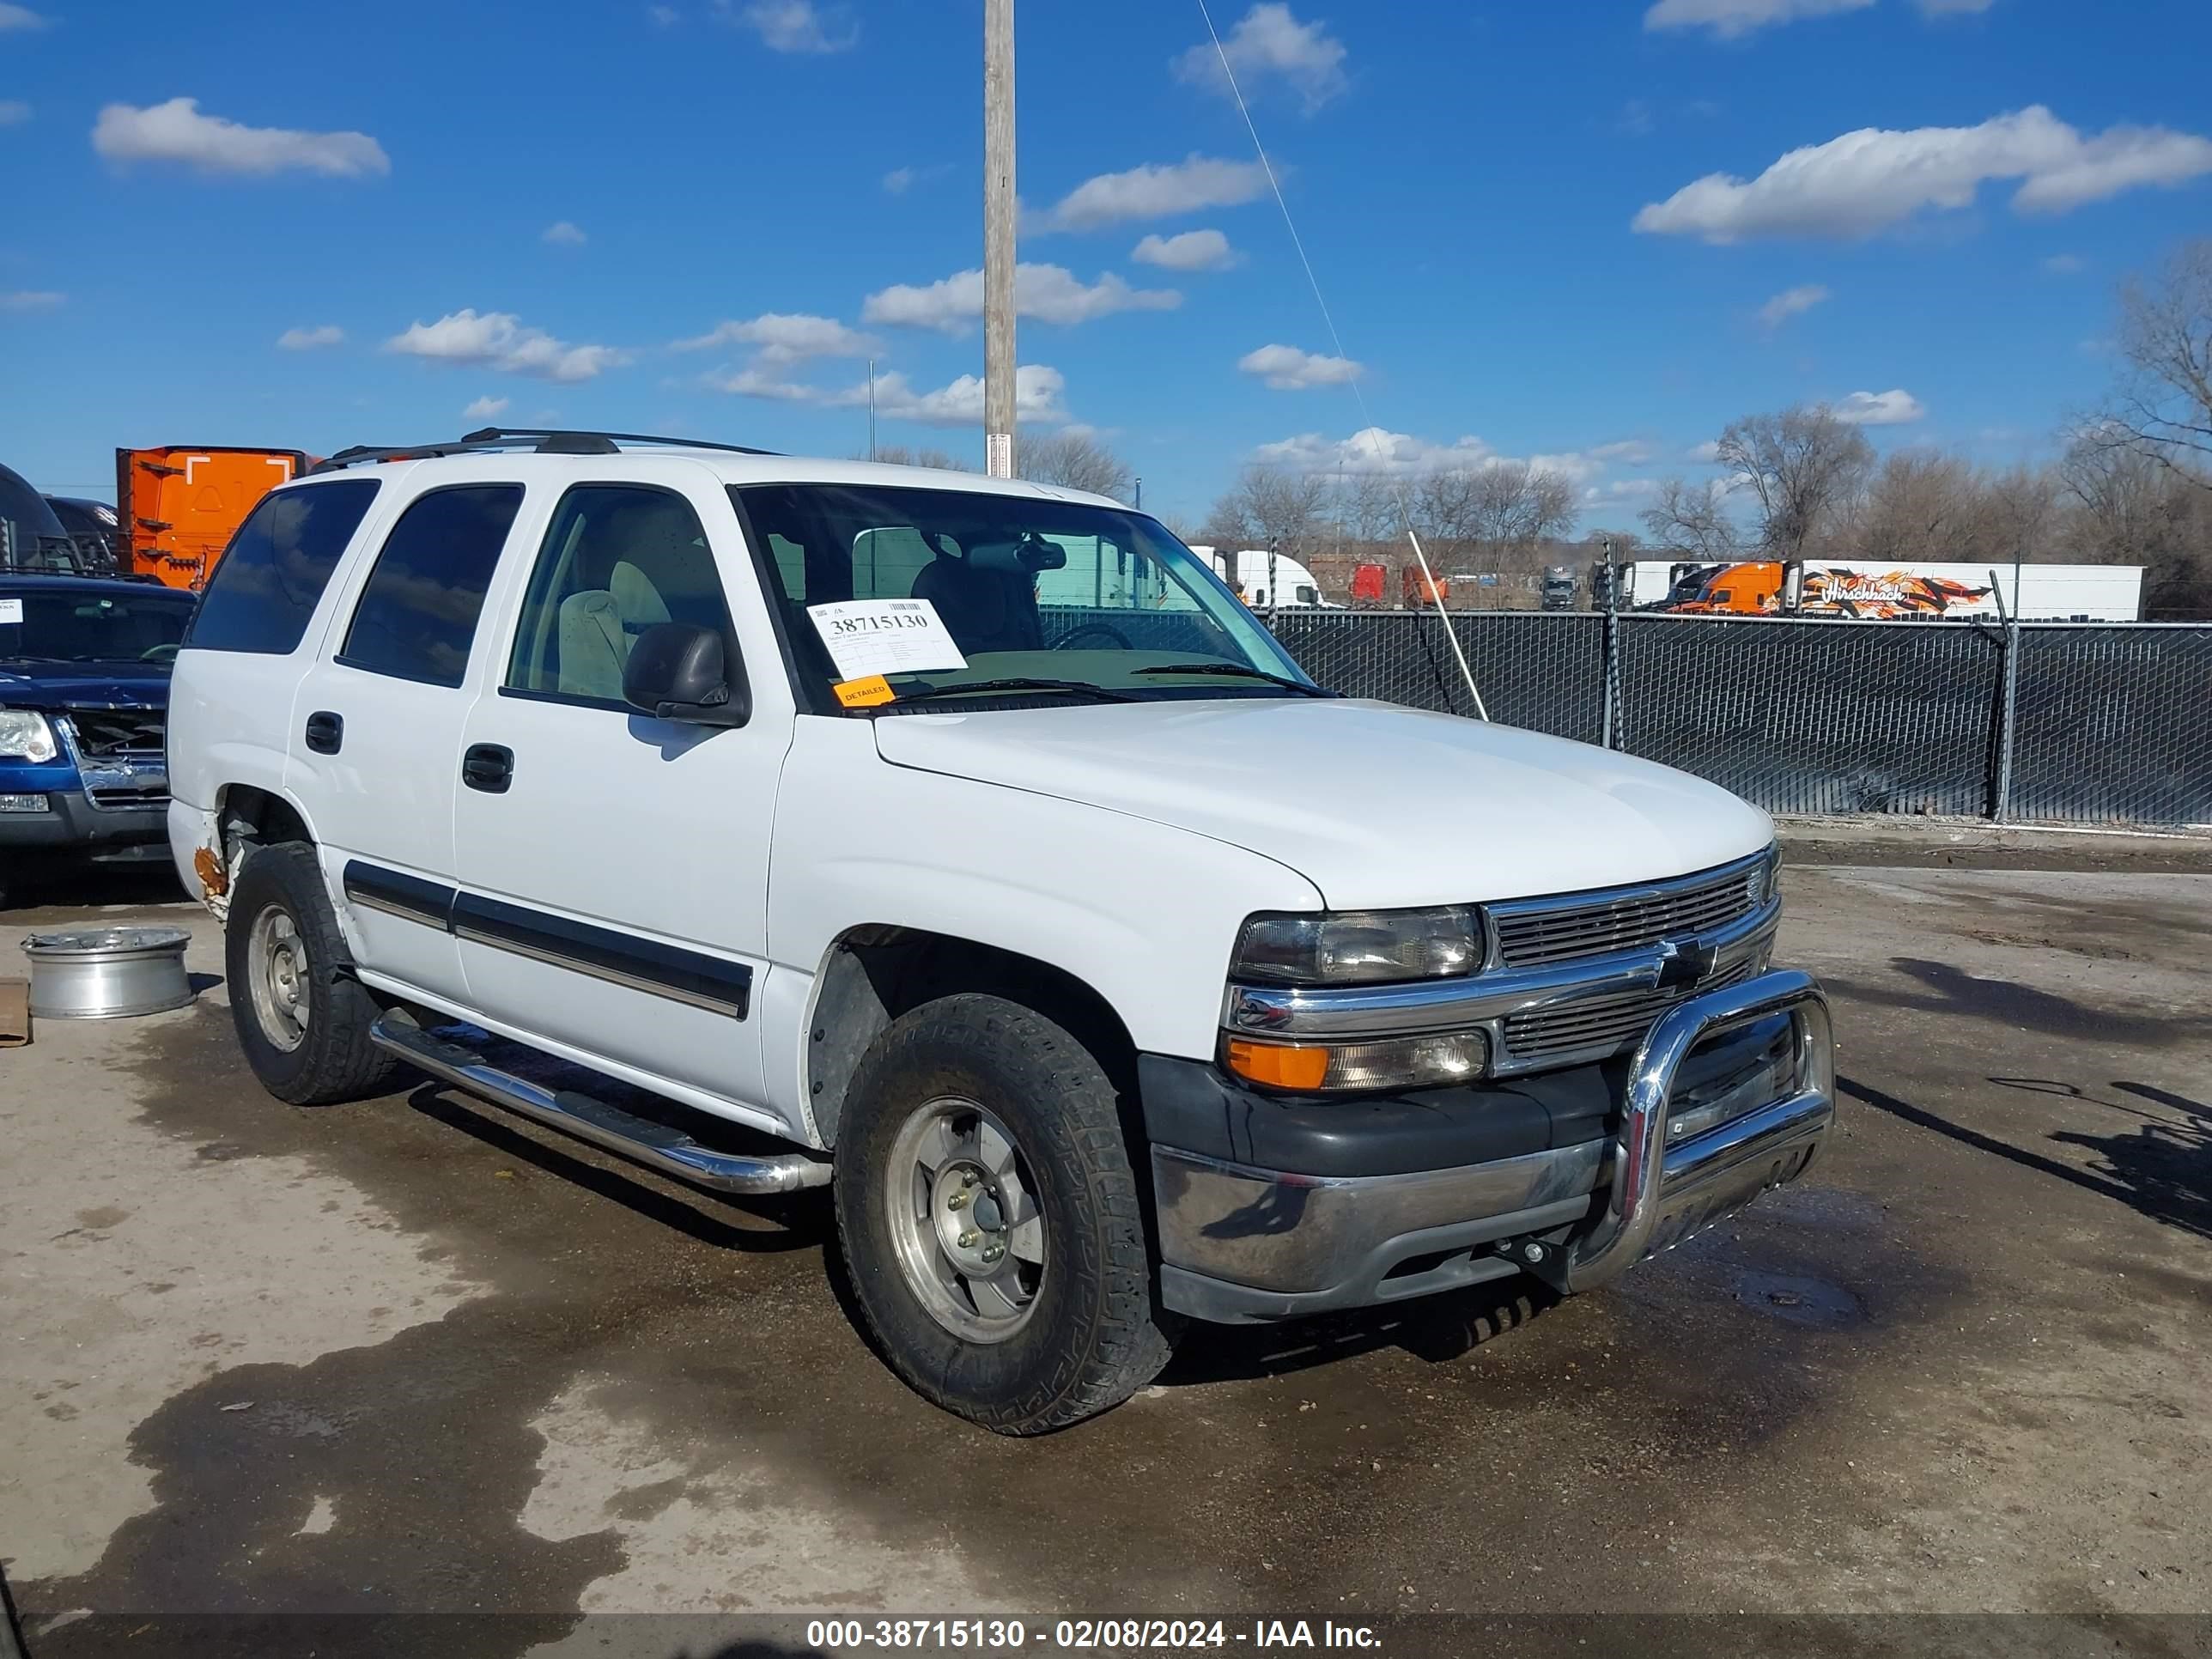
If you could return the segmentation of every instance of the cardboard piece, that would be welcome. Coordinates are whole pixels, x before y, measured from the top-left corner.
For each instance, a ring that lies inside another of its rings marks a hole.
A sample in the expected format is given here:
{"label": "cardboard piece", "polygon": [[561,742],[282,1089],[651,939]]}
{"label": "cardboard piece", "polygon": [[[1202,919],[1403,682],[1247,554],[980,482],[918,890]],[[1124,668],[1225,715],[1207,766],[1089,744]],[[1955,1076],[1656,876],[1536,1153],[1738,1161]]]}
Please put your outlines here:
{"label": "cardboard piece", "polygon": [[31,1042],[32,1027],[28,1005],[29,981],[19,979],[0,979],[0,1049],[24,1046]]}

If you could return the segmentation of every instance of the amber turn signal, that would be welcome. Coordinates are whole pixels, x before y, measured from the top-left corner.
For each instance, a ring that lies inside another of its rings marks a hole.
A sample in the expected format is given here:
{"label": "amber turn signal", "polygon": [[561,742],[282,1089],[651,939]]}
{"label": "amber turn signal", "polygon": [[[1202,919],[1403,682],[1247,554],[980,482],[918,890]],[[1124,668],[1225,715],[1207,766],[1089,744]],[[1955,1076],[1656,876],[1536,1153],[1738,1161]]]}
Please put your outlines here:
{"label": "amber turn signal", "polygon": [[1324,1046],[1295,1046],[1231,1039],[1226,1043],[1227,1066],[1237,1075],[1265,1087],[1310,1092],[1322,1087],[1328,1072],[1331,1052]]}

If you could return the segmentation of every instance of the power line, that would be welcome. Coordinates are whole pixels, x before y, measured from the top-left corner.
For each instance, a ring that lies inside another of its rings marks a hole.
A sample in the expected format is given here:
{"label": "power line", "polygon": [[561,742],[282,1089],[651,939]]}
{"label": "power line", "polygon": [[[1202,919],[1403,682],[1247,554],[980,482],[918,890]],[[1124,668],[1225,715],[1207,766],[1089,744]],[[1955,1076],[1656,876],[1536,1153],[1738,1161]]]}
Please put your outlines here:
{"label": "power line", "polygon": [[[1340,361],[1350,361],[1269,159],[1205,0],[1196,0],[1224,76],[1242,116],[1319,308],[1336,355]],[[1364,430],[1386,476],[1390,478],[1407,536],[1423,576],[1426,594],[1435,608],[1480,717],[1488,721],[1486,708],[1442,599],[1414,526],[1402,478],[1389,470],[1389,459],[1382,450],[1376,426],[1355,375],[1349,383],[1360,410]]]}

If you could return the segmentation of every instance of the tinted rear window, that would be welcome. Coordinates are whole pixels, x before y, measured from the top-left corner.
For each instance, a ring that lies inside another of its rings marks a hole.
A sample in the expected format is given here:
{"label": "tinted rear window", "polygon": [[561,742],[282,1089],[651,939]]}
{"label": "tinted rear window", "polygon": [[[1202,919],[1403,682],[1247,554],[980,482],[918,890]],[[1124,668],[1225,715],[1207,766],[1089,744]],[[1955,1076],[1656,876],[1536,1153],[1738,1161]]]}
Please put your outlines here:
{"label": "tinted rear window", "polygon": [[234,534],[211,580],[185,644],[191,648],[285,655],[296,648],[337,562],[381,486],[377,479],[349,479],[283,489],[265,495]]}
{"label": "tinted rear window", "polygon": [[424,495],[408,507],[391,530],[358,603],[339,660],[356,668],[451,688],[461,684],[486,592],[524,493],[520,484],[448,487]]}

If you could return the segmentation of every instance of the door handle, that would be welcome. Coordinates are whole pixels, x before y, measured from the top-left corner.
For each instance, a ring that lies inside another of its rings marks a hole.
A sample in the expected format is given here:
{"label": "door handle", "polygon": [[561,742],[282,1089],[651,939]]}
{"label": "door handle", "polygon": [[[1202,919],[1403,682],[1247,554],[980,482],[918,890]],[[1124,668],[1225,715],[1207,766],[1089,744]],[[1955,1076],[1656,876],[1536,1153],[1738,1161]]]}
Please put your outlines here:
{"label": "door handle", "polygon": [[319,754],[331,755],[339,752],[343,740],[343,721],[342,715],[328,711],[316,711],[308,716],[305,725],[304,738],[306,745],[310,750]]}
{"label": "door handle", "polygon": [[514,759],[512,750],[500,745],[481,744],[471,745],[465,752],[462,770],[463,781],[470,787],[486,793],[499,793],[507,792],[512,781]]}

